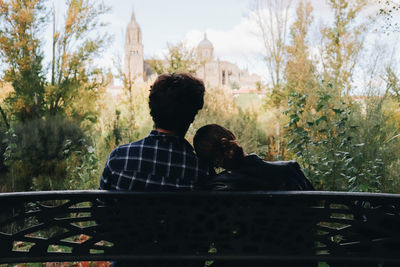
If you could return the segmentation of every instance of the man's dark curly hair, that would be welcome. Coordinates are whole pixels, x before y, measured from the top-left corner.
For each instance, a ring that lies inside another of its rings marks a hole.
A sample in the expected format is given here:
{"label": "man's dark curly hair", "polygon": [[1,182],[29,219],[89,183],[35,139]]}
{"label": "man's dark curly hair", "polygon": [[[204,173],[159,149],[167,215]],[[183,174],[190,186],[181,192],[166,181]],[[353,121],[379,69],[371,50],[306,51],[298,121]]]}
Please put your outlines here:
{"label": "man's dark curly hair", "polygon": [[190,74],[186,73],[174,73],[170,74],[164,74],[160,75],[151,87],[149,98],[150,113],[155,124],[156,128],[160,128],[173,131],[179,134],[185,134],[188,128],[194,119],[199,110],[203,107],[204,101],[203,99],[205,90],[204,83]]}

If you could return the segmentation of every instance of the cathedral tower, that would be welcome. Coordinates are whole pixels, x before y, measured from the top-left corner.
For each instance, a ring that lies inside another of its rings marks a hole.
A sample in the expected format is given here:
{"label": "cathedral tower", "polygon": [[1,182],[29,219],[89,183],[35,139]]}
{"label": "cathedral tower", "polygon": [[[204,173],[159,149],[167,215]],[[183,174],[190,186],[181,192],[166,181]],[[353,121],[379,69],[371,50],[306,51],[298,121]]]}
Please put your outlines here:
{"label": "cathedral tower", "polygon": [[126,31],[125,42],[125,73],[126,77],[128,77],[132,80],[141,79],[143,80],[144,67],[143,54],[142,35],[140,27],[135,18],[134,12],[132,12],[131,20],[127,27]]}

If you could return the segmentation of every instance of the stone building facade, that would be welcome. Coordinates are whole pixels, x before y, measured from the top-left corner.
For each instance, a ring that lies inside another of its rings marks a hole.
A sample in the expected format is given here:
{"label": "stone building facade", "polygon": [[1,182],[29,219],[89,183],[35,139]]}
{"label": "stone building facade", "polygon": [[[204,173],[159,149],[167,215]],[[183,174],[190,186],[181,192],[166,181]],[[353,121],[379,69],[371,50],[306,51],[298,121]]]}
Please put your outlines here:
{"label": "stone building facade", "polygon": [[134,13],[132,13],[131,20],[128,25],[126,29],[125,42],[125,47],[124,70],[125,74],[128,79],[128,77],[132,80],[140,79],[144,80],[144,63],[143,54],[142,33],[139,25],[136,20]]}
{"label": "stone building facade", "polygon": [[246,70],[242,70],[235,64],[226,61],[222,61],[214,58],[214,48],[212,43],[207,38],[206,33],[203,40],[198,45],[196,49],[201,63],[196,75],[205,81],[206,84],[211,87],[227,87],[236,90],[241,90],[245,89],[254,90],[261,85],[261,77],[256,74],[251,74]]}

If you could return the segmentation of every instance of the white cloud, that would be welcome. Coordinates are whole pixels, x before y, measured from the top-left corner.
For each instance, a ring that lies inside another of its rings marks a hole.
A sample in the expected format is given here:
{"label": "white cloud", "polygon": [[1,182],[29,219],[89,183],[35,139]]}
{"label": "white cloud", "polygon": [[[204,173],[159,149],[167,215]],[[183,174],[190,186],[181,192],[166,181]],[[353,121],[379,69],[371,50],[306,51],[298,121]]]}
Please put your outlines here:
{"label": "white cloud", "polygon": [[[258,54],[262,53],[262,45],[259,39],[253,32],[256,27],[255,22],[247,18],[242,18],[239,24],[238,24],[228,31],[219,31],[212,29],[207,29],[207,38],[213,43],[216,56],[223,57],[250,55]],[[204,33],[198,30],[192,30],[186,34],[185,39],[189,46],[196,46],[203,39]]]}
{"label": "white cloud", "polygon": [[[258,36],[254,33],[257,26],[254,21],[247,17],[243,17],[239,23],[230,30],[226,31],[220,31],[213,29],[206,29],[207,39],[211,41],[214,47],[214,55],[221,60],[229,61],[236,64],[242,68],[248,68],[250,72],[254,72],[261,75],[265,72],[265,68],[262,63],[262,58],[263,48],[262,43]],[[204,39],[204,32],[197,30],[192,30],[186,34],[184,41],[186,42],[189,47],[196,47],[200,41]]]}

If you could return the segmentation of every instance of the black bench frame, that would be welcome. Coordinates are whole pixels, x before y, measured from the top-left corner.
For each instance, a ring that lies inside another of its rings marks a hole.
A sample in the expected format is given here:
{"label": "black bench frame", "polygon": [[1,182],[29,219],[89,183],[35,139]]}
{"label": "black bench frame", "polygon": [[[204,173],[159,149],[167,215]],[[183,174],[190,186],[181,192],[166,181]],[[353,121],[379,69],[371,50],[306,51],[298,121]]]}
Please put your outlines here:
{"label": "black bench frame", "polygon": [[[89,190],[85,191],[68,191],[0,193],[0,263],[122,260],[139,261],[199,261],[210,260],[233,261],[310,261],[378,263],[400,263],[400,196],[392,194],[287,191],[261,192],[118,192]],[[87,240],[75,241],[82,234]]]}

